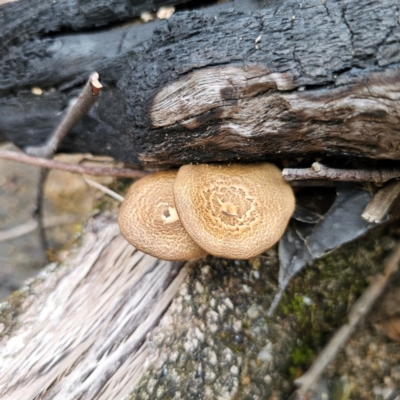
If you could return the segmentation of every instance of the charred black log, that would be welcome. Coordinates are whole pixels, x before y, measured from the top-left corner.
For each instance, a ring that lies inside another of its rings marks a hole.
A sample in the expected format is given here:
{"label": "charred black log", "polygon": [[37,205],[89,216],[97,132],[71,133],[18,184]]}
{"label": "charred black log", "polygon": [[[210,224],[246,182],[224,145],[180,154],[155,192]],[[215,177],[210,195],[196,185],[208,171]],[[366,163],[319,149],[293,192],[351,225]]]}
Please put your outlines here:
{"label": "charred black log", "polygon": [[[131,23],[111,29],[116,21],[127,21],[139,12],[134,7],[119,13],[111,8],[101,15],[101,6],[88,12],[79,7],[75,20],[68,13],[70,5],[44,6],[35,14],[18,2],[3,5],[1,29],[3,52],[0,63],[0,132],[21,147],[41,144],[56,126],[62,112],[92,70],[98,71],[105,90],[96,107],[72,131],[61,150],[106,154],[129,163],[159,168],[195,162],[274,159],[315,154],[395,160],[400,158],[400,106],[400,52],[397,1],[312,1],[302,4],[292,0],[281,2],[255,2],[259,7],[236,9],[232,3],[193,12],[178,12],[168,20],[141,24]],[[41,87],[41,96],[32,94],[31,87]],[[16,38],[16,27],[22,27],[23,35]],[[52,26],[49,21],[54,13],[58,16]],[[65,33],[65,27],[78,31]]]}

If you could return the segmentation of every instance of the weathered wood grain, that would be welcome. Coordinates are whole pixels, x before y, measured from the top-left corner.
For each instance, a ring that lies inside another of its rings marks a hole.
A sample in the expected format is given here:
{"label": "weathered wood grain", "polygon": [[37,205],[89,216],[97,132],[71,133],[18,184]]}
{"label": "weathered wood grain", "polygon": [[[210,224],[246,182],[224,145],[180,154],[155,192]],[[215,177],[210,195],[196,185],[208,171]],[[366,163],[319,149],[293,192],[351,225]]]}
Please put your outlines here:
{"label": "weathered wood grain", "polygon": [[[60,118],[60,114],[74,97],[89,71],[97,70],[105,87],[104,93],[97,106],[71,133],[62,151],[83,151],[111,155],[120,160],[157,168],[196,162],[273,159],[308,155],[399,159],[398,102],[398,75],[400,59],[398,12],[399,1],[309,0],[300,4],[294,0],[280,2],[272,2],[247,10],[232,8],[232,3],[195,12],[179,12],[167,21],[156,21],[149,25],[128,25],[105,31],[92,28],[97,24],[115,21],[117,13],[92,22],[79,19],[73,29],[82,29],[77,33],[64,33],[61,23],[34,34],[29,40],[8,41],[0,67],[0,132],[22,147],[42,143]],[[45,91],[40,97],[30,93],[31,86],[40,86]],[[8,22],[13,14],[5,8],[3,12]],[[165,101],[170,94],[174,105]],[[6,28],[12,32],[13,25],[9,23]],[[278,77],[285,85],[276,84]],[[22,8],[22,16],[30,20]],[[121,13],[120,20],[129,17]]]}
{"label": "weathered wood grain", "polygon": [[181,270],[182,264],[161,261],[137,251],[121,235],[116,222],[102,216],[90,222],[86,231],[82,248],[63,265],[51,265],[40,274],[38,282],[29,288],[29,292],[19,296],[27,296],[18,311],[19,315],[10,326],[3,325],[0,350],[0,397],[5,400],[52,399],[120,399],[129,393],[144,369],[144,360],[150,354],[146,341],[146,335],[158,322],[172,300],[185,276],[185,270]]}
{"label": "weathered wood grain", "polygon": [[[186,153],[193,152],[199,154],[208,151],[210,160],[219,159],[223,161],[233,159],[224,156],[225,151],[229,153],[238,148],[237,159],[261,159],[281,154],[302,155],[309,153],[329,153],[344,156],[363,156],[366,144],[371,147],[367,155],[372,158],[400,159],[400,110],[397,105],[400,98],[400,71],[389,71],[370,74],[356,83],[337,88],[302,91],[294,91],[293,77],[287,73],[272,73],[264,67],[249,66],[245,67],[220,67],[205,69],[191,74],[166,86],[154,98],[150,114],[150,123],[154,129],[164,128],[157,134],[166,136],[164,141],[154,146],[151,153],[139,154],[139,159],[144,162],[170,163],[184,159]],[[181,146],[166,145],[167,141],[175,142],[174,131],[183,129],[194,131],[194,137]]]}

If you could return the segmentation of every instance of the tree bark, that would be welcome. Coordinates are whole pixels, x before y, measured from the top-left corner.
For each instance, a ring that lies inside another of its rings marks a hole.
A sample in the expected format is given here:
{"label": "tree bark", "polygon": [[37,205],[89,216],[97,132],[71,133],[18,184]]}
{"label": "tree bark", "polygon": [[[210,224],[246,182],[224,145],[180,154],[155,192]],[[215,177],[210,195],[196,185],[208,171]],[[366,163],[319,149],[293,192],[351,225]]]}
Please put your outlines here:
{"label": "tree bark", "polygon": [[[22,147],[41,144],[57,124],[61,113],[93,70],[98,71],[105,90],[97,105],[72,131],[61,150],[66,151],[88,151],[98,154],[106,154],[129,163],[155,168],[168,167],[194,162],[278,159],[284,157],[315,155],[396,160],[400,158],[399,105],[400,91],[398,1],[312,1],[301,4],[294,0],[279,2],[248,2],[255,7],[234,8],[232,3],[193,12],[179,12],[167,21],[156,21],[146,24],[128,24],[109,29],[117,21],[126,21],[146,8],[147,1],[136,7],[114,8],[106,2],[97,4],[90,10],[82,4],[71,17],[71,4],[43,4],[35,14],[20,2],[6,4],[2,9],[0,79],[0,132]],[[44,92],[39,97],[30,92],[30,87],[40,87]],[[17,30],[25,33],[16,38]]]}

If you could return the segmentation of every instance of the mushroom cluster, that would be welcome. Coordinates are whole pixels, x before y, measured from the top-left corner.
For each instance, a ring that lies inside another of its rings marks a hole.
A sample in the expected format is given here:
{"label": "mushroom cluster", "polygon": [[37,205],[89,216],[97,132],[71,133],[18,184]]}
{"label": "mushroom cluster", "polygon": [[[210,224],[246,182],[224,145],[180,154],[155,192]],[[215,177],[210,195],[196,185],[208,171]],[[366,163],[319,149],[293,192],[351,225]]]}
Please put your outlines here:
{"label": "mushroom cluster", "polygon": [[200,258],[207,254],[225,258],[246,259],[256,256],[273,246],[283,234],[294,209],[295,201],[292,189],[282,177],[280,170],[273,164],[263,163],[261,164],[232,164],[226,165],[204,164],[183,166],[177,171],[163,171],[146,176],[132,185],[121,207],[118,220],[121,231],[126,239],[139,250],[165,260],[181,261]]}

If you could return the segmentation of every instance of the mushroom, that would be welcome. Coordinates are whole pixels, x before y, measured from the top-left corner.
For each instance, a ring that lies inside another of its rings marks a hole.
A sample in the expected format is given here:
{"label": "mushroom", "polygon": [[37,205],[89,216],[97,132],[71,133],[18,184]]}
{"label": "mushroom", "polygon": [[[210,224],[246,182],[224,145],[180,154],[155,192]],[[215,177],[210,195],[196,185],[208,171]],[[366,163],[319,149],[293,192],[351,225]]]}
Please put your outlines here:
{"label": "mushroom", "polygon": [[179,171],[174,184],[175,203],[182,224],[188,233],[199,246],[214,256],[237,259],[247,259],[255,256],[272,247],[282,236],[295,207],[295,198],[290,186],[282,177],[281,172],[275,165],[267,163],[260,164],[237,164],[223,165],[203,164],[182,166]]}
{"label": "mushroom", "polygon": [[161,259],[173,261],[183,261],[200,258],[206,255],[205,251],[198,246],[189,236],[181,224],[175,206],[173,191],[173,184],[177,174],[175,170],[157,172],[147,176],[135,182],[129,190],[121,206],[118,218],[119,227],[126,240],[139,250]]}

